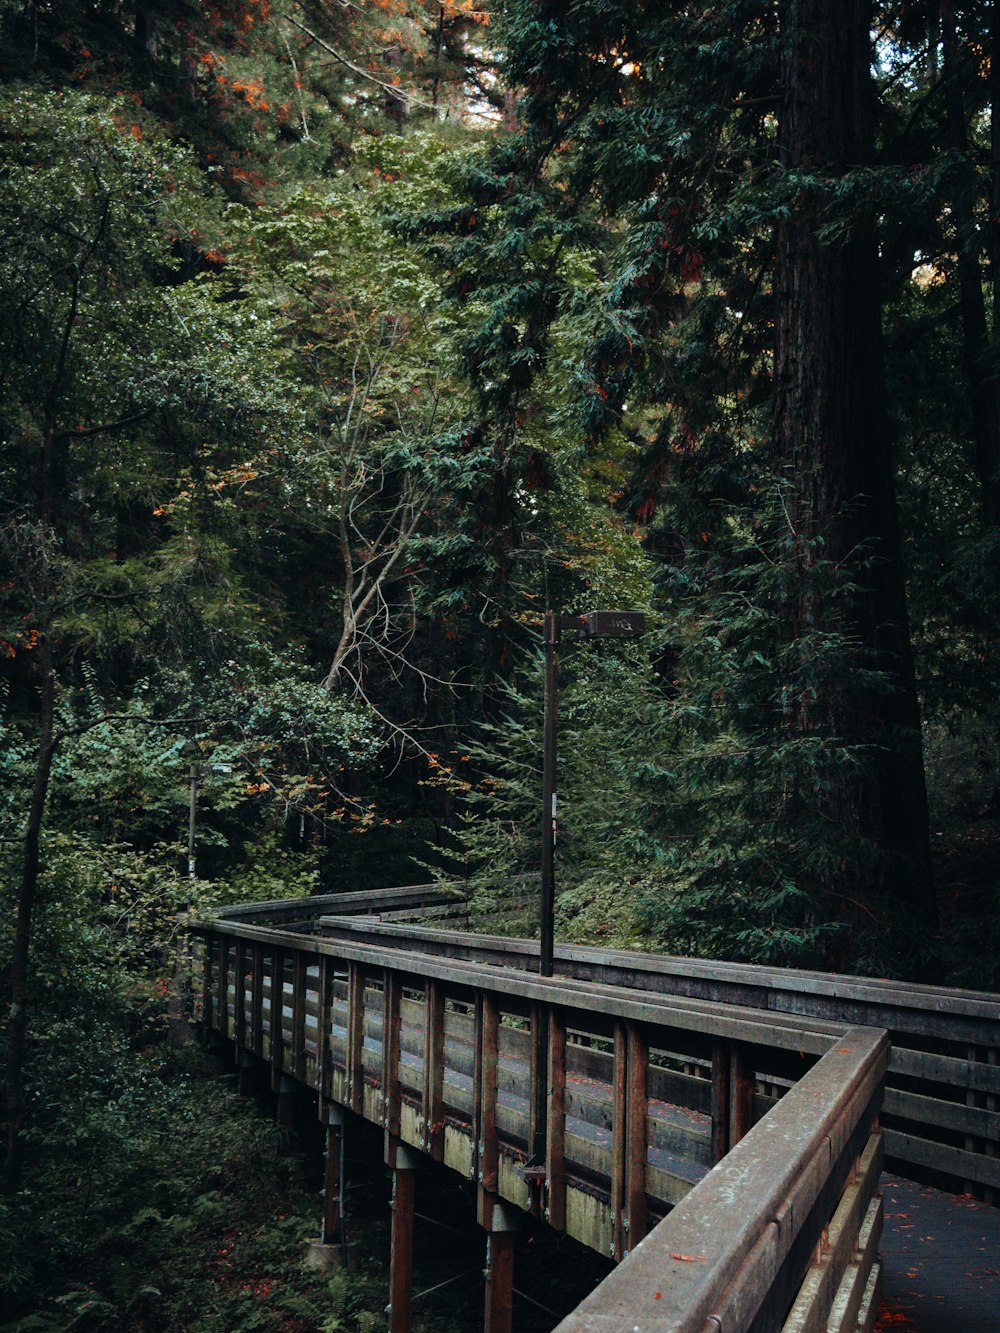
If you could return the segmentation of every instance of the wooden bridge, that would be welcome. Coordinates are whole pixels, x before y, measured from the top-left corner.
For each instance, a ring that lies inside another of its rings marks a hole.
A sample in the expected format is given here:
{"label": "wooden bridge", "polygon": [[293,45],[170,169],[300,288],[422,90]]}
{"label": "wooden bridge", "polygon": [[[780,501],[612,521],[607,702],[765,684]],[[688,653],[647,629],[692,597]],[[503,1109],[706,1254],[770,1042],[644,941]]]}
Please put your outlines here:
{"label": "wooden bridge", "polygon": [[448,900],[440,890],[419,887],[250,906],[195,925],[195,1019],[231,1045],[240,1069],[267,1068],[280,1103],[302,1084],[315,1091],[328,1138],[323,1241],[342,1240],[341,1185],[344,1126],[358,1116],[381,1127],[394,1187],[390,1276],[390,1333],[409,1330],[415,1168],[435,1160],[474,1183],[487,1246],[486,1333],[511,1329],[513,1233],[526,1213],[620,1263],[559,1327],[560,1333],[724,1333],[872,1329],[877,1318],[883,1212],[878,1183],[885,1158],[898,1171],[994,1202],[999,1189],[1000,1001],[988,995],[864,979],[578,947],[556,948],[554,977],[538,976],[538,944],[420,924],[404,919]]}

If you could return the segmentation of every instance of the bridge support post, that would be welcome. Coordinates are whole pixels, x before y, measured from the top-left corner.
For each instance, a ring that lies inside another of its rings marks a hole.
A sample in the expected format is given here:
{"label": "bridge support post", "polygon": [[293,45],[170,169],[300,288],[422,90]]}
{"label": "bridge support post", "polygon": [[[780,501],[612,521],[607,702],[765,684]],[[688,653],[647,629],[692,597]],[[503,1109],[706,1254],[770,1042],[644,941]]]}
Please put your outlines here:
{"label": "bridge support post", "polygon": [[260,1063],[250,1051],[240,1050],[238,1060],[238,1096],[245,1098],[253,1097],[258,1088],[260,1081],[259,1073],[260,1069]]}
{"label": "bridge support post", "polygon": [[480,1190],[478,1200],[479,1221],[487,1233],[486,1263],[485,1274],[484,1333],[512,1333],[513,1270],[514,1264],[514,1233],[519,1224],[516,1211],[490,1193]]}
{"label": "bridge support post", "polygon": [[712,1121],[712,1159],[715,1164],[750,1131],[753,1118],[754,1074],[747,1051],[740,1043],[717,1038],[713,1044],[711,1117]]}
{"label": "bridge support post", "polygon": [[326,1135],[324,1174],[324,1195],[321,1243],[328,1245],[344,1243],[343,1197],[343,1155],[344,1113],[341,1107],[332,1102],[325,1105]]}
{"label": "bridge support post", "polygon": [[280,1128],[290,1134],[294,1130],[295,1116],[295,1104],[298,1087],[294,1079],[282,1073],[279,1082],[277,1092],[277,1106],[276,1111],[277,1121]]}
{"label": "bridge support post", "polygon": [[411,1321],[415,1170],[420,1161],[419,1155],[393,1137],[386,1135],[386,1160],[393,1172],[390,1270],[389,1333],[409,1333]]}

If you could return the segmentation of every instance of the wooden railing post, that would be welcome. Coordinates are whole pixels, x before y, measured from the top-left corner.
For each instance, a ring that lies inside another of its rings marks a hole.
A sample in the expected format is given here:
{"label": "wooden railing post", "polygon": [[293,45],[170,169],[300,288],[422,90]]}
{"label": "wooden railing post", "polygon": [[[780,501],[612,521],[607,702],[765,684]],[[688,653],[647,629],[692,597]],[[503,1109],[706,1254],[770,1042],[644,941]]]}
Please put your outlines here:
{"label": "wooden railing post", "polygon": [[711,1128],[711,1161],[716,1164],[727,1154],[730,1144],[730,1115],[731,1069],[730,1044],[722,1038],[715,1038],[713,1042],[712,1057]]}
{"label": "wooden railing post", "polygon": [[305,1036],[305,1022],[307,967],[307,955],[299,949],[293,954],[292,983],[292,1005],[290,1066],[295,1078],[304,1082],[306,1063]]}
{"label": "wooden railing post", "polygon": [[553,1228],[561,1230],[565,1229],[566,1207],[565,1143],[566,1107],[566,1026],[562,1015],[554,1005],[549,1012],[548,1073],[548,1104],[545,1165],[546,1173],[546,1219]]}
{"label": "wooden railing post", "polygon": [[230,940],[224,936],[219,940],[219,964],[217,978],[217,1020],[215,1028],[223,1038],[228,1037],[228,988]]}
{"label": "wooden railing post", "polygon": [[425,984],[424,1039],[424,1058],[422,1092],[422,1137],[424,1150],[436,1160],[442,1160],[444,1137],[443,1114],[443,1095],[445,1064],[444,1021],[445,1008],[443,991],[437,982],[429,979]]}
{"label": "wooden railing post", "polygon": [[401,1097],[399,1070],[401,1019],[401,998],[402,986],[400,974],[391,969],[384,969],[383,976],[382,1075],[382,1122],[388,1136],[398,1137],[400,1131]]}
{"label": "wooden railing post", "polygon": [[271,1083],[273,1092],[278,1092],[283,1065],[283,1045],[284,971],[285,955],[283,950],[273,946],[271,956],[270,1019],[270,1044],[269,1055],[271,1066]]}
{"label": "wooden railing post", "polygon": [[264,975],[264,954],[262,945],[255,942],[252,946],[252,961],[251,1000],[252,1049],[255,1056],[262,1059],[264,1051],[263,1011]]}
{"label": "wooden railing post", "polygon": [[347,1096],[350,1107],[356,1114],[362,1114],[364,1107],[364,1078],[363,1049],[365,1009],[364,1005],[365,985],[364,970],[361,964],[351,961],[349,965],[346,1046],[345,1059]]}
{"label": "wooden railing post", "polygon": [[732,1042],[731,1046],[730,1125],[730,1148],[744,1138],[753,1125],[754,1072],[751,1066],[747,1049],[740,1042]]}
{"label": "wooden railing post", "polygon": [[316,1085],[321,1100],[329,1095],[331,1079],[330,1044],[331,1013],[332,1007],[332,968],[327,955],[320,955],[318,962],[316,1058]]}
{"label": "wooden railing post", "polygon": [[471,1116],[472,1143],[473,1147],[471,1172],[473,1180],[477,1179],[481,1169],[482,1149],[482,1090],[483,1068],[483,994],[477,990],[475,998],[473,1025],[473,1042],[474,1046],[473,1059]]}
{"label": "wooden railing post", "polygon": [[212,964],[213,960],[213,937],[206,932],[201,937],[203,942],[201,988],[201,1016],[203,1027],[203,1034],[208,1032],[212,1026],[213,1016]]}
{"label": "wooden railing post", "polygon": [[612,1102],[612,1152],[610,1197],[613,1230],[612,1247],[612,1256],[617,1262],[623,1258],[627,1246],[624,1225],[626,1205],[626,1177],[625,1173],[627,1136],[626,1129],[627,1103],[627,1036],[624,1022],[617,1020],[614,1025]]}
{"label": "wooden railing post", "polygon": [[486,991],[483,997],[482,1012],[481,1054],[480,1157],[478,1177],[481,1188],[493,1195],[498,1187],[498,1142],[496,1121],[498,1080],[500,1013],[495,995]]}
{"label": "wooden railing post", "polygon": [[[247,1038],[247,1022],[248,984],[251,975],[246,945],[239,939],[236,943],[234,975],[235,987],[235,1019],[234,1042],[236,1058],[240,1062],[249,1044]],[[250,1001],[252,1010],[252,995]]]}
{"label": "wooden railing post", "polygon": [[646,1234],[648,1219],[646,1188],[648,1097],[647,1084],[648,1062],[648,1043],[642,1031],[632,1022],[627,1027],[627,1060],[628,1064],[627,1085],[625,1191],[627,1241],[626,1254],[636,1247]]}

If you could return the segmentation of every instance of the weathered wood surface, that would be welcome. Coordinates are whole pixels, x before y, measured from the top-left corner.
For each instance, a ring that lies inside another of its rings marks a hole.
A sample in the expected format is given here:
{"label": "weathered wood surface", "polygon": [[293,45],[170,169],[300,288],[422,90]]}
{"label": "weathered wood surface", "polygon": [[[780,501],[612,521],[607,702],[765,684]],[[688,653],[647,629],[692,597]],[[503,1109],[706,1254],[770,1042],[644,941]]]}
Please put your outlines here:
{"label": "weathered wood surface", "polygon": [[[764,1010],[783,1022],[793,1015],[841,1023],[877,1026],[889,1031],[892,1044],[885,1109],[890,1163],[896,1170],[916,1169],[959,1191],[973,1191],[988,1201],[1000,1200],[997,1145],[1000,1140],[1000,1000],[996,995],[917,984],[572,946],[556,946],[556,973],[582,981],[619,985],[634,990],[736,1006],[745,1011]],[[456,960],[481,961],[528,971],[537,969],[538,945],[531,941],[463,934],[426,927],[372,921],[352,922],[320,914],[318,929],[336,938],[349,928],[352,938],[376,945],[407,940],[407,947]]]}
{"label": "weathered wood surface", "polygon": [[[317,1090],[321,1105],[336,1103],[382,1126],[394,1157],[415,1148],[476,1181],[484,1217],[503,1201],[547,1219],[584,1243],[631,1266],[649,1245],[669,1264],[678,1263],[655,1237],[694,1198],[692,1217],[714,1209],[715,1223],[698,1241],[711,1256],[713,1301],[727,1312],[725,1329],[778,1328],[802,1284],[866,1141],[880,1094],[887,1044],[884,1034],[817,1019],[626,987],[610,979],[544,978],[471,955],[453,959],[431,949],[408,950],[380,936],[369,919],[326,936],[261,924],[261,915],[200,925],[202,968],[198,1017],[231,1042],[239,1056],[255,1055],[270,1065],[273,1087],[286,1087],[289,1077]],[[857,1258],[846,1308],[854,1319],[874,1268],[859,1270]],[[781,1179],[788,1202],[781,1210],[772,1189],[762,1210],[750,1207],[759,1185]],[[680,1309],[700,1285],[672,1289],[659,1314]],[[538,1135],[540,1106],[544,1165],[540,1173],[523,1169]],[[503,1259],[492,1317],[500,1327],[506,1318]],[[832,1311],[847,1274],[821,1288]],[[730,1151],[711,1172],[708,1165],[724,1148]],[[728,1227],[721,1206],[732,1195]],[[398,1262],[406,1267],[402,1228]]]}
{"label": "weathered wood surface", "polygon": [[[872,1135],[888,1047],[886,1035],[871,1029],[852,1029],[666,1218],[559,1328],[560,1333],[617,1333],[637,1326],[644,1333],[691,1333],[695,1330],[826,1328],[837,1301],[853,1302],[854,1321],[839,1320],[833,1327],[872,1328],[874,1312],[860,1309],[876,1259],[878,1206],[864,1232],[876,1188],[880,1158],[879,1137]],[[795,1256],[811,1246],[817,1263],[807,1266],[804,1280]],[[823,1203],[833,1181],[838,1204],[831,1218]],[[823,1323],[811,1324],[814,1310]]]}

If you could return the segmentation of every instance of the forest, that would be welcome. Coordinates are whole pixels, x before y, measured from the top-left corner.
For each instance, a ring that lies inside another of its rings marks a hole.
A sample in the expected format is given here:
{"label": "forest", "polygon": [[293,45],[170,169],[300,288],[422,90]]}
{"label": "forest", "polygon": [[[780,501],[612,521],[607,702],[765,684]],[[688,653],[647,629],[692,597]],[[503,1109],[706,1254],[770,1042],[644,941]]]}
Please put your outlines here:
{"label": "forest", "polygon": [[221,905],[430,881],[459,881],[490,911],[537,882],[542,837],[542,615],[608,609],[644,612],[647,632],[635,641],[564,639],[560,698],[557,940],[1000,989],[1000,21],[992,3],[739,0],[709,5],[627,0],[0,0],[0,841],[5,1089],[0,1238],[0,1330],[361,1330],[382,1327],[378,1277],[303,1278],[295,1264],[315,1206],[261,1118],[233,1105],[196,1048],[177,1040],[184,923]]}

